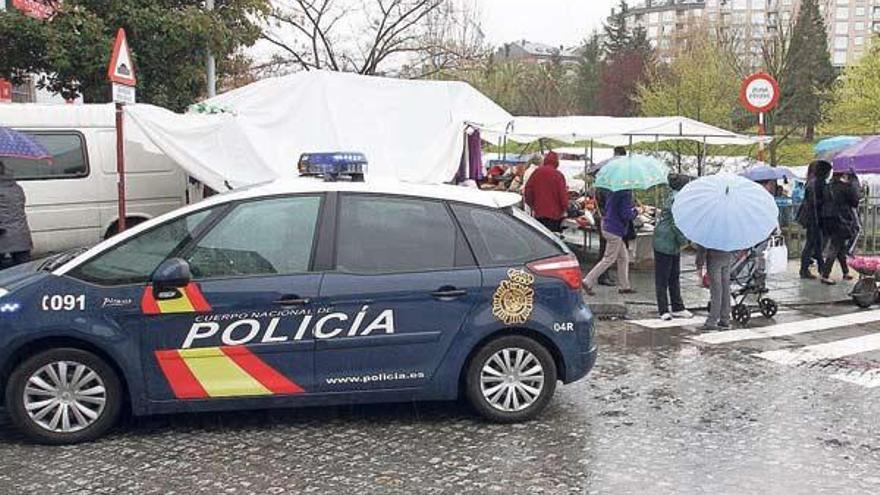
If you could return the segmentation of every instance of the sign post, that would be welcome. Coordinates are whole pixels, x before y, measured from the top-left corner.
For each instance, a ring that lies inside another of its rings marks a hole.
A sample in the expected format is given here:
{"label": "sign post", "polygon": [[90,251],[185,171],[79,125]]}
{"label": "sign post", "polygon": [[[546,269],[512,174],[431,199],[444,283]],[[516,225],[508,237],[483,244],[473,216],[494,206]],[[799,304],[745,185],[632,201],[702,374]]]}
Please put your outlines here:
{"label": "sign post", "polygon": [[113,99],[116,105],[116,132],[118,208],[117,233],[125,230],[126,207],[125,202],[125,176],[123,123],[124,117],[123,108],[124,104],[135,104],[135,90],[136,78],[129,48],[124,29],[120,28],[117,33],[108,70],[108,78],[111,82]]}
{"label": "sign post", "polygon": [[[762,138],[765,134],[765,113],[773,109],[778,105],[780,93],[779,87],[777,81],[769,74],[762,72],[758,72],[745,79],[742,84],[739,97],[741,103],[748,111],[758,114],[758,133]],[[758,160],[764,161],[764,145],[763,140],[759,144],[759,149]]]}

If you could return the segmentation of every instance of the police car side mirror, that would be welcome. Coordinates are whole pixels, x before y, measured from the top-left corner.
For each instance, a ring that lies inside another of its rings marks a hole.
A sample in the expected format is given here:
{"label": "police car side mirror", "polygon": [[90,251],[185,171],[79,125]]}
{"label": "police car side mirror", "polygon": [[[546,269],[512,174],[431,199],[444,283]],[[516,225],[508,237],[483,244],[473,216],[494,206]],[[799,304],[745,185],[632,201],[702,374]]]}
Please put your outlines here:
{"label": "police car side mirror", "polygon": [[191,282],[192,278],[189,263],[180,258],[170,258],[161,263],[152,275],[151,280],[154,292],[158,293],[185,287]]}

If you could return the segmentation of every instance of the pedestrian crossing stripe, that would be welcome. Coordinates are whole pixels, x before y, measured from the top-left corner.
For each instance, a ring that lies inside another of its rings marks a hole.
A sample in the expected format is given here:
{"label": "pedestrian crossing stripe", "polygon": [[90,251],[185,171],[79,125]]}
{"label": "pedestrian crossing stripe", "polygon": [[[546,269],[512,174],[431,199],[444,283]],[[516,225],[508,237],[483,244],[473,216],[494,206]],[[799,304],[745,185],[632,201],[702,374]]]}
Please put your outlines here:
{"label": "pedestrian crossing stripe", "polygon": [[778,324],[761,327],[704,333],[690,338],[693,340],[709,344],[720,344],[759,339],[783,337],[847,326],[857,325],[880,321],[880,310],[871,310],[830,317],[825,317]]}
{"label": "pedestrian crossing stripe", "polygon": [[783,364],[792,365],[797,365],[826,360],[837,359],[851,355],[880,350],[880,333],[876,333],[857,337],[839,340],[831,342],[790,349],[784,349],[758,353],[758,357]]}
{"label": "pedestrian crossing stripe", "polygon": [[279,394],[296,394],[304,392],[301,387],[278,372],[244,346],[223,346],[206,348],[161,350],[154,352],[158,363],[176,398],[183,399],[253,396],[265,396]]}
{"label": "pedestrian crossing stripe", "polygon": [[[696,316],[691,318],[681,319],[676,318],[671,320],[665,321],[658,318],[653,319],[631,320],[628,323],[652,329],[662,329],[693,326],[698,326],[705,323],[706,316]],[[777,316],[794,313],[794,311],[778,311]],[[762,316],[760,312],[753,312],[751,317],[758,317]]]}

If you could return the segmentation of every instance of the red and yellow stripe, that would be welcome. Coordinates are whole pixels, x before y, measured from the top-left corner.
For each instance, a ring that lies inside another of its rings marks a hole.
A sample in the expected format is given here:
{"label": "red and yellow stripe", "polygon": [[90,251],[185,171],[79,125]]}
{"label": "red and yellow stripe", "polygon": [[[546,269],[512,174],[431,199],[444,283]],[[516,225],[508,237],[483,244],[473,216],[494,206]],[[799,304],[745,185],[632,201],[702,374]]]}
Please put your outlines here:
{"label": "red and yellow stripe", "polygon": [[285,395],[303,393],[303,389],[271,367],[244,346],[225,346],[193,349],[163,350],[155,352],[158,363],[176,398],[181,399],[252,396]]}
{"label": "red and yellow stripe", "polygon": [[154,295],[152,285],[147,286],[142,297],[141,306],[143,313],[149,315],[158,314],[181,313],[204,312],[211,311],[211,307],[206,300],[200,290],[199,286],[194,281],[179,290],[180,296],[172,299],[167,299],[157,300]]}

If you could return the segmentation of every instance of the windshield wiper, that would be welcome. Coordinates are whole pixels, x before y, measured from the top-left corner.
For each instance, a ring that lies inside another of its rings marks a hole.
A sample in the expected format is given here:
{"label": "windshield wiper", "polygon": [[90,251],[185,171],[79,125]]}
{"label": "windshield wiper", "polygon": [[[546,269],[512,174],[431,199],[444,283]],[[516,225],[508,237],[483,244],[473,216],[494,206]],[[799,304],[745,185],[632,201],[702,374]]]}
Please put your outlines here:
{"label": "windshield wiper", "polygon": [[40,266],[37,270],[44,271],[51,271],[62,265],[87,250],[89,248],[75,248],[47,258]]}

